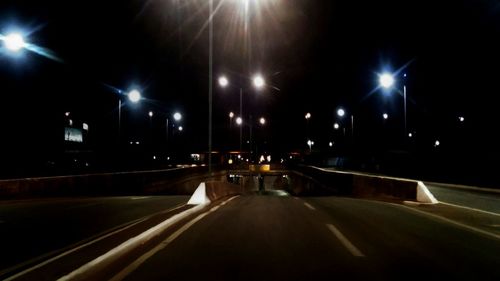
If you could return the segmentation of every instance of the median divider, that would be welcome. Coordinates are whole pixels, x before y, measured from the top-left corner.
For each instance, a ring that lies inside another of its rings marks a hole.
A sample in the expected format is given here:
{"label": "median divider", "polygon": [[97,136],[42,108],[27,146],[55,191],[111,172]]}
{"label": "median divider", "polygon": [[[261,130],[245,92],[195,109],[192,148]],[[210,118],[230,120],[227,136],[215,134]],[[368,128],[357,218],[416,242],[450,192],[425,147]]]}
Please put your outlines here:
{"label": "median divider", "polygon": [[330,170],[312,166],[305,166],[300,168],[303,173],[311,176],[322,183],[322,185],[328,187],[334,193],[361,198],[392,199],[406,201],[415,201],[421,203],[434,204],[439,203],[423,182],[413,180],[360,173],[356,172],[338,171]]}
{"label": "median divider", "polygon": [[187,204],[190,205],[194,205],[207,204],[215,201],[222,198],[243,193],[243,189],[241,185],[232,184],[227,182],[218,181],[201,182],[198,187],[193,194]]}

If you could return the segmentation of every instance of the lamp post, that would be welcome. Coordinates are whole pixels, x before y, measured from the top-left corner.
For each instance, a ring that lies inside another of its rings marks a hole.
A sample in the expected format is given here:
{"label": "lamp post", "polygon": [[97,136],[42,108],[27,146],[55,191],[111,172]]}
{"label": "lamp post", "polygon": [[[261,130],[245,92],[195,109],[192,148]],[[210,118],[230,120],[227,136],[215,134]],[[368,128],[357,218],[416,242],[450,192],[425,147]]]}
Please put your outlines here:
{"label": "lamp post", "polygon": [[[386,89],[390,89],[395,83],[395,79],[393,74],[388,73],[384,73],[379,76],[379,83],[382,88]],[[405,136],[407,133],[407,112],[406,85],[403,85],[403,94],[404,102],[403,106],[404,108],[404,130]],[[403,76],[406,78],[406,72]]]}
{"label": "lamp post", "polygon": [[[127,94],[128,99],[133,103],[135,103],[139,102],[141,98],[141,94],[138,90],[134,89]],[[118,100],[118,144],[120,144],[121,138],[121,113],[122,101],[120,97]]]}
{"label": "lamp post", "polygon": [[[265,80],[261,74],[256,74],[251,78],[253,87],[257,90],[264,88],[266,84]],[[239,101],[240,109],[238,118],[236,120],[237,124],[240,125],[242,124],[243,108],[243,88],[241,85],[239,88]],[[230,85],[230,81],[229,80],[225,75],[221,75],[218,79],[219,86],[222,88],[226,88]],[[242,135],[243,129],[241,125],[240,127],[240,131],[239,150],[242,151],[242,142],[243,138]],[[230,114],[230,118],[232,118],[231,115],[232,111]]]}

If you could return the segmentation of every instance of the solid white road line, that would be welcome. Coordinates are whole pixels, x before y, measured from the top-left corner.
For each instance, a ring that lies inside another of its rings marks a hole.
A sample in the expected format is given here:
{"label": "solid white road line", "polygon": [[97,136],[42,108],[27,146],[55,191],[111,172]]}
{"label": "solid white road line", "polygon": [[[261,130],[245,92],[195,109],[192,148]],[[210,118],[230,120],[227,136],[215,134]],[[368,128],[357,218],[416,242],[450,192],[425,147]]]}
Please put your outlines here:
{"label": "solid white road line", "polygon": [[212,208],[208,211],[199,215],[184,225],[180,228],[155,247],[141,256],[122,270],[112,278],[111,277],[110,281],[118,281],[123,279],[132,272],[136,269],[148,259],[167,246],[173,241],[187,230],[197,222],[204,218],[206,216],[214,212],[219,208],[239,196],[235,196],[230,198],[218,205]]}
{"label": "solid white road line", "polygon": [[474,232],[482,234],[491,237],[491,238],[500,239],[500,235],[483,230],[467,225],[458,222],[444,217],[426,212],[403,205],[402,205],[391,203],[395,206],[397,206],[411,210],[422,215],[446,222],[465,229]]}
{"label": "solid white road line", "polygon": [[365,257],[365,255],[348,240],[334,225],[330,224],[326,224],[327,227],[337,238],[349,251],[353,256],[360,257]]}
{"label": "solid white road line", "polygon": [[460,205],[458,205],[446,202],[441,201],[439,202],[445,205],[453,206],[454,207],[461,208],[473,211],[487,214],[496,216],[500,216],[500,214],[492,212],[479,209],[468,207]]}
{"label": "solid white road line", "polygon": [[2,281],[10,281],[20,277],[32,271],[42,267],[50,263],[70,254],[88,246],[96,243],[100,241],[116,234],[132,227],[140,223],[145,221],[154,216],[160,214],[170,212],[185,206],[185,204],[183,204],[173,208],[159,212],[149,216],[142,218],[136,220],[124,227],[118,226],[118,229],[107,234],[90,241],[79,246],[71,249],[56,256],[36,265],[7,278]]}
{"label": "solid white road line", "polygon": [[304,205],[310,209],[314,211],[316,210],[313,206],[306,202],[304,202]]}

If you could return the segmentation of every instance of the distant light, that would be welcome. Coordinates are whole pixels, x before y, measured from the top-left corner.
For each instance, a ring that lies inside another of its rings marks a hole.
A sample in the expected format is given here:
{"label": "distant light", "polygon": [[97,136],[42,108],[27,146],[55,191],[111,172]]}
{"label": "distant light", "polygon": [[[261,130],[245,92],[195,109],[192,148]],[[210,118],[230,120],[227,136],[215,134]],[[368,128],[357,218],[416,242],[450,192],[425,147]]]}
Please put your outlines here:
{"label": "distant light", "polygon": [[153,156],[153,160],[156,160],[156,156]]}
{"label": "distant light", "polygon": [[225,76],[221,76],[220,78],[219,76],[218,82],[220,86],[224,88],[224,87],[228,86],[229,82],[227,78]]}
{"label": "distant light", "polygon": [[128,97],[131,102],[136,103],[141,99],[141,95],[139,91],[137,90],[133,90],[128,93]]}
{"label": "distant light", "polygon": [[136,141],[135,144],[138,145],[141,143],[138,141]]}
{"label": "distant light", "polygon": [[266,158],[267,162],[271,162],[271,157],[269,154]]}
{"label": "distant light", "polygon": [[237,117],[236,119],[236,123],[239,125],[241,125],[243,121],[241,117]]}
{"label": "distant light", "polygon": [[289,159],[293,159],[293,156],[289,156]]}
{"label": "distant light", "polygon": [[339,129],[340,125],[338,123],[334,123],[333,127],[334,125],[334,129],[337,129],[335,130]]}
{"label": "distant light", "polygon": [[183,131],[183,127],[181,126],[179,126],[178,129],[179,131]]}
{"label": "distant light", "polygon": [[240,159],[241,159],[241,155],[238,155],[237,158]]}
{"label": "distant light", "polygon": [[388,73],[383,73],[385,74],[380,75],[379,80],[380,85],[384,88],[390,88],[394,83],[394,79],[393,75]]}
{"label": "distant light", "polygon": [[388,114],[386,113],[383,114],[383,119],[388,119]]}
{"label": "distant light", "polygon": [[410,133],[407,135],[411,138],[414,136],[412,135],[414,134]]}
{"label": "distant light", "polygon": [[89,127],[87,123],[83,123],[82,126],[84,130],[88,131],[89,129]]}
{"label": "distant light", "polygon": [[465,120],[466,119],[462,116],[461,116],[458,118],[460,122],[464,122]]}
{"label": "distant light", "polygon": [[265,82],[264,78],[260,75],[256,75],[255,77],[254,75],[253,82],[254,86],[258,89],[261,89],[263,86],[264,88]]}
{"label": "distant light", "polygon": [[68,117],[70,114],[70,112],[65,112],[65,116]]}
{"label": "distant light", "polygon": [[337,110],[337,114],[339,117],[343,117],[345,114],[345,113],[344,109],[341,108]]}
{"label": "distant light", "polygon": [[230,118],[233,118],[234,117],[234,113],[232,112],[230,112],[229,115]]}
{"label": "distant light", "polygon": [[329,142],[329,147],[333,147],[333,142]]}
{"label": "distant light", "polygon": [[311,118],[311,114],[308,112],[307,114],[306,112],[305,119],[310,119]]}
{"label": "distant light", "polygon": [[176,112],[175,114],[174,112],[173,118],[174,116],[174,120],[179,121],[182,119],[182,115],[178,112]]}
{"label": "distant light", "polygon": [[73,122],[70,118],[69,123],[69,125],[72,126],[73,124]]}
{"label": "distant light", "polygon": [[148,115],[151,117],[153,117],[153,112],[151,111],[150,110]]}
{"label": "distant light", "polygon": [[314,143],[310,140],[308,140],[307,143],[308,146],[312,146],[313,144]]}
{"label": "distant light", "polygon": [[170,157],[167,157],[167,161],[171,160],[170,159]]}
{"label": "distant light", "polygon": [[438,140],[436,140],[434,146],[436,147],[440,146],[440,141]]}
{"label": "distant light", "polygon": [[261,163],[265,161],[265,159],[264,155],[261,155],[259,159],[259,163]]}
{"label": "distant light", "polygon": [[231,159],[229,159],[228,162],[229,165],[233,164],[233,160]]}
{"label": "distant light", "polygon": [[4,43],[7,49],[11,50],[9,51],[17,52],[26,46],[26,44],[22,35],[18,33],[12,33],[4,37]]}
{"label": "distant light", "polygon": [[266,119],[263,117],[262,116],[259,120],[259,122],[261,125],[265,125],[266,123]]}
{"label": "distant light", "polygon": [[405,77],[407,77],[407,74],[405,73],[402,75]]}

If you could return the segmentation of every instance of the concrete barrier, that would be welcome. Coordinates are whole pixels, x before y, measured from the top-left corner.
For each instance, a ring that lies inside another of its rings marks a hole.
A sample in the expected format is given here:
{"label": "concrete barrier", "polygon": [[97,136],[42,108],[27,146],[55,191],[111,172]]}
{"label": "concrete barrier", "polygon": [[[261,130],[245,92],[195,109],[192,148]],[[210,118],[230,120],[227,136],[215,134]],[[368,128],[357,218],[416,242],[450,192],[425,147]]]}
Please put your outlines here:
{"label": "concrete barrier", "polygon": [[210,181],[208,182],[201,182],[198,187],[193,194],[187,204],[190,205],[197,205],[208,204],[222,198],[243,193],[243,187],[240,185],[232,184],[227,182],[221,181]]}
{"label": "concrete barrier", "polygon": [[7,180],[0,180],[0,198],[6,199],[13,198],[50,197],[73,196],[104,196],[111,195],[168,194],[191,195],[197,187],[200,181],[213,180],[220,180],[224,178],[226,174],[224,171],[208,174],[206,167],[189,167],[163,170],[110,173],[51,177],[31,178]]}
{"label": "concrete barrier", "polygon": [[438,202],[423,182],[419,181],[397,178],[382,176],[371,175],[360,173],[329,170],[311,166],[304,166],[299,168],[302,173],[309,176],[321,184],[323,190],[328,190],[333,194],[357,197],[362,198],[391,199],[406,201],[416,201],[422,203],[434,204]]}

